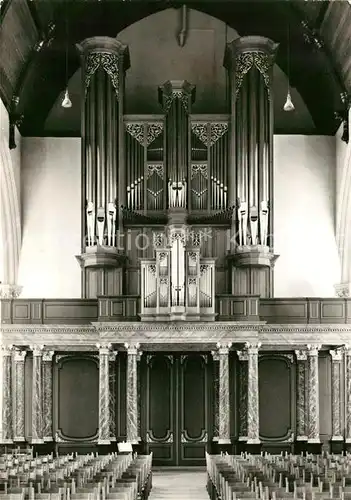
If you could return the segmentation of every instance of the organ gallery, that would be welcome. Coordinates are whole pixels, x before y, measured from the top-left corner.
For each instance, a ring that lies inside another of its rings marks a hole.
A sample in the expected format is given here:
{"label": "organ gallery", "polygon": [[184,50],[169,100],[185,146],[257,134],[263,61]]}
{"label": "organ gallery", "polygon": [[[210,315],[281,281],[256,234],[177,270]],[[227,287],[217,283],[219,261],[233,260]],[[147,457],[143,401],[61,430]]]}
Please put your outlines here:
{"label": "organ gallery", "polygon": [[[198,466],[207,464],[211,483],[218,481],[224,464],[206,455],[222,453],[339,453],[351,450],[351,248],[349,237],[351,173],[350,144],[345,141],[349,109],[347,82],[325,94],[325,102],[335,101],[335,110],[321,110],[303,72],[298,70],[299,58],[283,35],[256,29],[248,22],[246,29],[228,25],[217,15],[185,7],[141,13],[112,33],[106,7],[88,6],[90,28],[78,28],[79,10],[64,15],[42,46],[35,45],[37,67],[43,50],[51,57],[59,39],[66,74],[62,87],[50,100],[44,89],[40,111],[33,112],[29,90],[17,102],[3,94],[2,191],[3,195],[2,228],[4,240],[1,293],[1,445],[7,449],[30,446],[39,454],[114,453],[119,443],[130,443],[136,452],[151,456],[154,465]],[[301,22],[293,33],[306,44],[306,58],[317,51]],[[330,83],[322,62],[313,85],[326,89]],[[282,109],[291,85],[295,109],[290,119]],[[179,22],[182,45],[167,24]],[[18,15],[14,2],[9,2],[5,16]],[[139,462],[134,466],[145,472],[146,485],[149,462]],[[16,190],[17,161],[21,189],[15,197],[11,190]],[[61,108],[62,95],[71,100],[72,107]],[[296,54],[291,66],[287,64],[286,50]],[[335,11],[325,13],[324,30]],[[5,60],[3,72],[10,75],[10,62]],[[27,72],[24,89],[35,75]],[[69,37],[62,32],[69,21]],[[334,111],[343,117],[335,122]]]}

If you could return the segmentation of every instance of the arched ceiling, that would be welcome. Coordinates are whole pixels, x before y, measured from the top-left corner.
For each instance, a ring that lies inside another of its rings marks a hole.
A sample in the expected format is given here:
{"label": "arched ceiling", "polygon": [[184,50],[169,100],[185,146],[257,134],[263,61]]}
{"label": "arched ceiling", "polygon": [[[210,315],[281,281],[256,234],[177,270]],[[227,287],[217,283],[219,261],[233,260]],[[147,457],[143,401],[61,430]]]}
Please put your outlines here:
{"label": "arched ceiling", "polygon": [[[184,4],[217,18],[235,30],[241,35],[262,35],[280,43],[277,59],[278,66],[287,74],[287,27],[289,18],[290,32],[290,85],[296,88],[311,114],[318,134],[334,134],[340,122],[335,119],[335,113],[345,109],[345,95],[351,96],[351,5],[346,1],[252,0],[172,1],[152,0],[3,0],[1,7],[0,42],[0,88],[1,96],[11,115],[12,121],[16,121],[23,135],[44,135],[46,120],[58,96],[66,86],[67,79],[74,75],[79,67],[79,59],[74,45],[88,36],[103,35],[115,37],[126,27],[150,15],[170,7],[179,7]],[[68,59],[68,75],[66,75],[67,19],[69,28]]]}

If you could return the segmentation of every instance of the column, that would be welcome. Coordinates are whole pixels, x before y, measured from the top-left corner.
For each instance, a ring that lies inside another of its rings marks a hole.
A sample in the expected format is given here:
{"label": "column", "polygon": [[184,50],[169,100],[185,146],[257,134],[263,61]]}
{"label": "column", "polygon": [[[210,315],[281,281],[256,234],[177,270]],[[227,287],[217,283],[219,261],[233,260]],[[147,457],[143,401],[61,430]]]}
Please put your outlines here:
{"label": "column", "polygon": [[259,431],[259,395],[258,372],[258,352],[261,345],[260,343],[255,344],[247,343],[246,347],[248,355],[248,423],[247,427],[248,435],[247,445],[255,445],[260,444]]}
{"label": "column", "polygon": [[218,428],[219,426],[218,441],[219,444],[231,444],[230,433],[230,394],[229,371],[229,352],[232,342],[224,344],[217,343],[219,362],[219,417]]}
{"label": "column", "polygon": [[127,392],[126,396],[127,418],[127,441],[133,444],[137,444],[139,441],[138,416],[138,397],[137,364],[140,344],[125,344],[127,351]]}
{"label": "column", "polygon": [[9,444],[13,442],[13,416],[12,393],[12,357],[13,345],[1,346],[2,364],[2,434],[2,438],[1,442],[4,444]]}
{"label": "column", "polygon": [[308,375],[307,354],[307,350],[296,350],[295,352],[297,360],[297,438],[296,436],[297,441],[307,441],[308,437],[308,404]]}
{"label": "column", "polygon": [[42,359],[43,383],[43,441],[48,442],[53,441],[53,371],[52,362],[54,354],[54,351],[44,351]]}
{"label": "column", "polygon": [[113,351],[109,353],[109,403],[110,435],[109,437],[110,441],[116,441],[116,360],[117,352]]}
{"label": "column", "polygon": [[103,445],[110,444],[110,405],[109,386],[110,382],[109,377],[109,364],[111,344],[97,344],[99,351],[99,433],[98,444]]}
{"label": "column", "polygon": [[42,375],[42,358],[44,345],[32,346],[30,348],[33,353],[32,385],[32,444],[39,444],[43,443],[43,420]]}
{"label": "column", "polygon": [[319,378],[318,357],[318,353],[321,347],[320,345],[308,345],[308,421],[308,443],[315,444],[320,444],[320,433],[319,410]]}
{"label": "column", "polygon": [[213,441],[218,441],[219,437],[219,356],[218,351],[211,351],[213,362],[213,372],[214,394],[213,408],[214,416],[213,437]]}
{"label": "column", "polygon": [[117,232],[123,233],[122,206],[125,206],[125,163],[124,144],[125,136],[123,119],[124,107],[125,72],[129,67],[129,55],[127,47],[114,38],[104,37],[94,37],[83,40],[77,47],[81,56],[83,96],[81,124],[82,166],[82,254],[78,257],[83,271],[83,294],[85,298],[95,298],[100,295],[122,295],[123,261],[123,238],[119,238]]}
{"label": "column", "polygon": [[273,101],[273,67],[278,45],[268,38],[257,36],[246,36],[238,38],[227,45],[224,62],[229,78],[231,102],[231,112],[228,201],[228,206],[235,206],[235,214],[233,218],[230,257],[232,265],[232,294],[237,295],[251,294],[269,297],[273,295],[273,265],[277,257],[273,252],[273,134],[274,124]]}
{"label": "column", "polygon": [[348,451],[351,451],[351,346],[347,345],[345,347],[345,398],[346,402],[345,407],[345,439]]}
{"label": "column", "polygon": [[248,437],[248,372],[248,353],[246,349],[241,351],[237,351],[240,367],[239,374],[240,372],[239,389],[239,441],[247,441]]}
{"label": "column", "polygon": [[15,395],[13,402],[14,402],[13,421],[14,426],[13,435],[14,433],[13,439],[18,442],[25,441],[25,370],[25,358],[27,353],[25,350],[21,351],[16,349],[14,352],[14,375]]}

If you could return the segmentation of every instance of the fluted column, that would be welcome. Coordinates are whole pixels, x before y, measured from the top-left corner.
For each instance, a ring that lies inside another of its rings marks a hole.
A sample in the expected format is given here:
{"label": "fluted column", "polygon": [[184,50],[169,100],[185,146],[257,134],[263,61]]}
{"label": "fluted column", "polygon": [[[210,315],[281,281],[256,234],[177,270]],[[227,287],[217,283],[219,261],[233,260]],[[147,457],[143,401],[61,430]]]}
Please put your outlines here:
{"label": "fluted column", "polygon": [[127,441],[133,444],[137,444],[139,440],[138,417],[138,386],[137,375],[138,373],[137,364],[139,352],[139,344],[125,344],[127,351],[127,391],[126,395],[127,419],[126,428],[127,426]]}
{"label": "fluted column", "polygon": [[167,81],[163,86],[159,87],[159,99],[163,107],[166,117],[166,155],[165,159],[167,176],[168,194],[168,209],[181,209],[185,210],[187,208],[188,190],[189,144],[189,114],[191,111],[191,105],[194,99],[195,90],[194,86],[185,81]]}
{"label": "fluted column", "polygon": [[24,350],[14,350],[14,382],[15,388],[14,401],[13,422],[14,426],[13,433],[13,440],[18,442],[25,441],[25,359],[27,352]]}
{"label": "fluted column", "polygon": [[113,351],[109,353],[109,408],[110,430],[110,438],[109,436],[110,441],[116,441],[116,360],[117,352]]}
{"label": "fluted column", "polygon": [[38,444],[43,443],[43,408],[42,375],[42,358],[44,345],[32,346],[30,348],[33,353],[32,385],[32,444]]}
{"label": "fluted column", "polygon": [[278,45],[268,38],[257,36],[244,36],[236,39],[227,45],[224,64],[228,72],[231,98],[231,110],[228,205],[236,205],[235,216],[233,217],[231,242],[232,276],[232,293],[239,295],[253,294],[268,297],[273,295],[273,285],[272,268],[276,257],[273,253],[273,132],[274,128],[273,97],[273,67]]}
{"label": "fluted column", "polygon": [[111,344],[97,344],[99,351],[99,433],[98,444],[110,444],[110,406],[109,383],[110,383],[109,376],[109,366],[110,352]]}
{"label": "fluted column", "polygon": [[231,444],[230,433],[230,394],[229,371],[229,351],[231,347],[232,343],[222,344],[218,343],[217,346],[218,350],[219,362],[219,426],[218,444]]}
{"label": "fluted column", "polygon": [[308,375],[307,352],[306,350],[296,350],[297,366],[297,438],[296,436],[297,441],[307,441],[308,437]]}
{"label": "fluted column", "polygon": [[349,446],[351,443],[351,346],[347,345],[345,348],[345,397],[346,401],[345,408],[345,441]]}
{"label": "fluted column", "polygon": [[239,441],[247,441],[248,437],[248,372],[248,353],[246,349],[241,351],[237,351],[238,356],[240,364],[239,396]]}
{"label": "fluted column", "polygon": [[13,442],[13,415],[12,392],[12,359],[13,345],[1,346],[2,368],[2,437],[1,442],[4,444],[9,444]]}
{"label": "fluted column", "polygon": [[42,359],[43,383],[43,439],[45,442],[49,442],[53,440],[53,371],[52,362],[54,354],[54,351],[44,351]]}
{"label": "fluted column", "polygon": [[[125,72],[129,65],[129,55],[127,47],[114,38],[104,37],[94,37],[83,40],[77,47],[81,56],[83,97],[81,122],[82,201],[82,255],[78,256],[83,270],[84,286],[83,295],[87,298],[95,298],[95,295],[122,294],[122,273],[115,270],[122,265],[121,255],[124,239],[117,236],[117,228],[122,234],[123,226],[121,206],[125,206],[125,197],[126,193],[125,176],[124,127],[123,123],[124,107]],[[89,268],[95,268],[91,273]]]}
{"label": "fluted column", "polygon": [[213,441],[218,441],[219,437],[219,411],[220,413],[219,404],[219,356],[218,351],[211,351],[213,362],[213,382],[214,386],[213,397],[214,398],[213,405],[214,416],[213,437]]}
{"label": "fluted column", "polygon": [[319,345],[308,345],[308,421],[308,443],[320,443],[320,432],[319,409],[319,378],[318,355],[319,349],[322,347]]}
{"label": "fluted column", "polygon": [[259,394],[258,371],[258,352],[261,345],[260,343],[254,344],[247,343],[246,347],[248,355],[248,429],[247,427],[248,435],[248,439],[247,444],[260,444],[259,431]]}

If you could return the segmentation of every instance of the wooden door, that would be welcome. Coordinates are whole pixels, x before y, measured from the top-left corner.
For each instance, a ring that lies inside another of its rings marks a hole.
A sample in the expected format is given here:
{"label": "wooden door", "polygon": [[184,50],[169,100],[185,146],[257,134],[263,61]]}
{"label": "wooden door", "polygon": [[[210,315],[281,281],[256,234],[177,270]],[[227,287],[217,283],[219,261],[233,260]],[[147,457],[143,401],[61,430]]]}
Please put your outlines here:
{"label": "wooden door", "polygon": [[194,353],[169,354],[165,353],[149,353],[144,356],[140,372],[141,404],[141,428],[142,440],[146,443],[147,453],[153,452],[153,464],[158,465],[204,465],[208,440],[212,439],[212,380],[212,367],[210,354]]}

